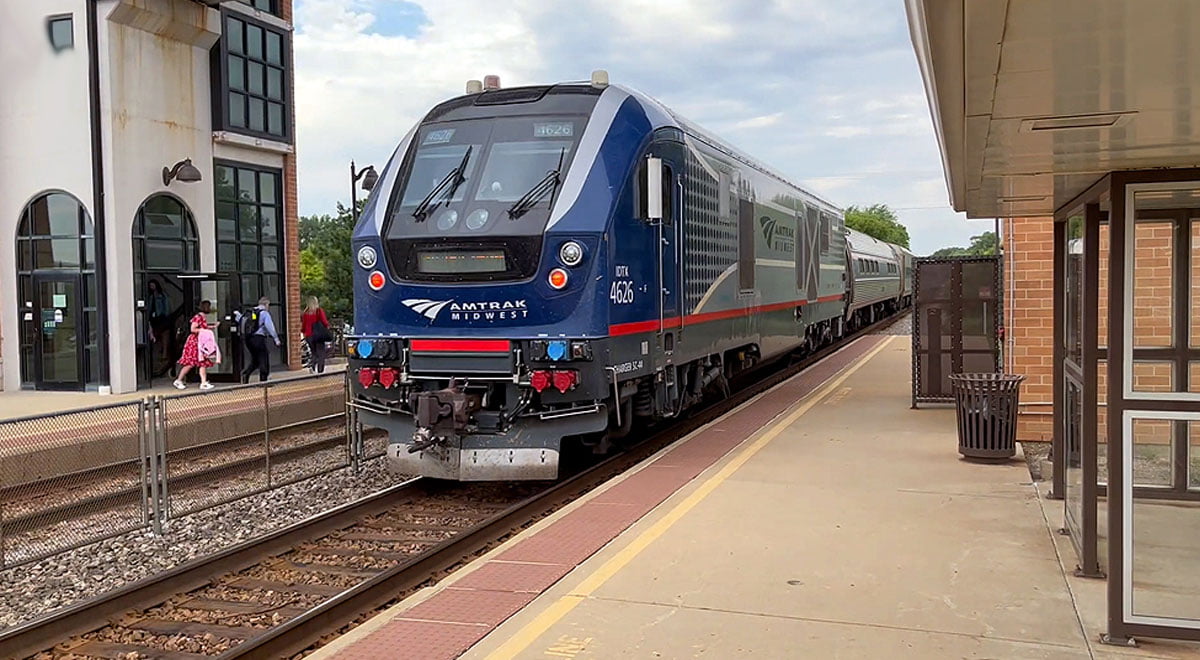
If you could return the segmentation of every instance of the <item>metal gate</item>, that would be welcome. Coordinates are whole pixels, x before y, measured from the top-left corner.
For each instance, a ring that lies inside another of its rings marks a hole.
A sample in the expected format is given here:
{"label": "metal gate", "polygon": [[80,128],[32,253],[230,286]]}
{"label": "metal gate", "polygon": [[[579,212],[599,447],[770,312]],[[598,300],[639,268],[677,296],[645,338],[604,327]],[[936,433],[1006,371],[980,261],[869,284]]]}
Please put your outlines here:
{"label": "metal gate", "polygon": [[913,361],[912,404],[914,408],[920,403],[949,403],[954,402],[950,374],[1000,371],[1000,266],[998,257],[927,257],[914,259],[912,354]]}

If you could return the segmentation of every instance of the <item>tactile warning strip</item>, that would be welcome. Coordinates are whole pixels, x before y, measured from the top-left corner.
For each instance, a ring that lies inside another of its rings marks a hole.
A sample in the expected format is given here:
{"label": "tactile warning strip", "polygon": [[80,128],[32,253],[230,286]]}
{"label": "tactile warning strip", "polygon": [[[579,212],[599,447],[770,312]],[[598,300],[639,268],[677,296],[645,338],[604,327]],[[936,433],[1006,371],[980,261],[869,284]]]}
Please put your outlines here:
{"label": "tactile warning strip", "polygon": [[393,619],[337,653],[336,660],[392,660],[396,658],[420,658],[432,660],[457,657],[614,538],[780,414],[883,341],[885,337],[868,335],[766,393],[752,404],[722,418],[619,483],[596,496],[543,529],[494,556],[475,571],[408,610],[395,614]]}

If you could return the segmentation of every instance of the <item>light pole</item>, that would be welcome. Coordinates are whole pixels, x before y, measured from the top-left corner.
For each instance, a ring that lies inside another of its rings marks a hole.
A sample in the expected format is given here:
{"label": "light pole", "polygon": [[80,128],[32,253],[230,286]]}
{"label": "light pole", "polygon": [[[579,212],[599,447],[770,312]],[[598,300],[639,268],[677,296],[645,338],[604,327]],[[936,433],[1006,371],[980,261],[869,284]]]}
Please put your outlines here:
{"label": "light pole", "polygon": [[362,189],[369,191],[374,187],[378,180],[378,176],[373,165],[369,165],[364,169],[360,171],[356,170],[354,162],[351,160],[350,167],[351,185],[352,217],[356,224],[358,218],[357,199],[357,184],[360,178],[362,179]]}

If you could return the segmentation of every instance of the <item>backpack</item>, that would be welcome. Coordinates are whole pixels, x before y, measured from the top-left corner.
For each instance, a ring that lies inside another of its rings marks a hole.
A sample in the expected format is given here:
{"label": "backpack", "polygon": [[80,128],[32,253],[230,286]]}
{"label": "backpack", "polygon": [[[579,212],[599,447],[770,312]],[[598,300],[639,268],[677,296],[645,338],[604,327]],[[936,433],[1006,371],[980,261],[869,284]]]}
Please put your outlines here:
{"label": "backpack", "polygon": [[312,323],[310,339],[314,342],[321,343],[325,343],[333,341],[333,337],[324,323],[319,320],[317,320]]}
{"label": "backpack", "polygon": [[247,338],[254,334],[259,328],[261,324],[261,320],[260,316],[261,312],[257,307],[246,309],[242,314],[240,331],[243,338]]}

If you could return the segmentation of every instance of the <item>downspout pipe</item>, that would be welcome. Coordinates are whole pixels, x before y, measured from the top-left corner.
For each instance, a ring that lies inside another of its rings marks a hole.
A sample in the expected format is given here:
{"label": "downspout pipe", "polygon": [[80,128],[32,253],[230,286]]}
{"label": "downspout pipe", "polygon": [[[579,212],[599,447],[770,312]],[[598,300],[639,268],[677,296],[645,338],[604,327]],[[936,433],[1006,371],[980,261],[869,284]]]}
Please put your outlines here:
{"label": "downspout pipe", "polygon": [[88,49],[89,108],[92,168],[94,241],[95,245],[95,262],[97,325],[98,373],[92,376],[100,383],[106,385],[110,383],[109,375],[108,324],[106,273],[106,211],[100,80],[100,51],[98,41],[98,0],[85,0]]}

